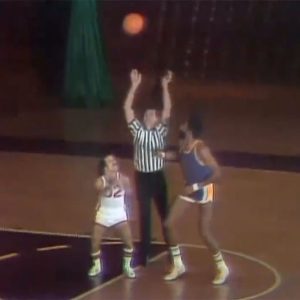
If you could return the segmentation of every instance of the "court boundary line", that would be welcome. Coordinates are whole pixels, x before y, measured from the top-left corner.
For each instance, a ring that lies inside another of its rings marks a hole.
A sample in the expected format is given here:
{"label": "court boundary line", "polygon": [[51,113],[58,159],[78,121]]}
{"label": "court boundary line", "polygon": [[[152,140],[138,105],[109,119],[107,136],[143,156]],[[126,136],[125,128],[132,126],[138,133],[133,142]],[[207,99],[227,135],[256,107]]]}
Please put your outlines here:
{"label": "court boundary line", "polygon": [[[240,257],[257,264],[263,267],[272,273],[274,279],[272,285],[266,289],[262,291],[249,296],[245,296],[237,298],[233,298],[232,300],[253,300],[271,293],[275,290],[280,286],[282,281],[280,273],[272,266],[264,261],[252,256],[243,253],[238,251],[234,251],[225,249],[221,249],[221,252],[231,255]],[[74,300],[81,300],[85,297],[97,292],[110,285],[125,277],[122,273],[120,276],[111,280],[88,291],[71,299]],[[201,249],[208,249],[203,245],[199,245],[187,243],[182,243],[184,244],[180,244],[180,247],[192,248]],[[165,251],[156,256],[149,261],[152,262],[158,260],[162,257],[168,253]],[[166,243],[159,241],[155,241],[152,243],[160,245]],[[113,242],[113,244],[120,244],[123,242]],[[143,266],[138,266],[134,269],[137,270]],[[110,244],[107,241],[106,244]]]}
{"label": "court boundary line", "polygon": [[[21,233],[25,233],[39,235],[45,235],[63,237],[82,238],[90,238],[90,235],[86,234],[69,233],[59,232],[53,232],[34,230],[21,229],[15,228],[11,228],[3,226],[1,226],[0,229],[0,231],[4,232]],[[110,240],[114,240],[114,238],[106,238]]]}
{"label": "court boundary line", "polygon": [[[262,266],[269,270],[273,274],[274,278],[274,282],[270,287],[263,291],[256,294],[239,298],[235,298],[231,300],[252,300],[270,293],[279,287],[282,281],[280,273],[272,266],[264,261],[249,255],[236,251],[221,249],[222,252],[232,255],[238,256],[247,260],[249,260]],[[0,227],[0,231],[16,233],[25,233],[41,235],[58,236],[62,237],[85,238],[90,238],[90,235],[80,234],[73,234],[57,232],[37,231],[33,230],[19,229],[8,228],[4,227]],[[87,296],[94,292],[98,291],[111,284],[125,277],[126,275],[122,274],[106,282],[102,286],[101,284],[93,289],[90,290],[71,299],[76,300],[83,299],[84,296]],[[183,243],[179,245],[182,247],[186,247],[202,249],[206,249],[206,246],[187,243]],[[165,251],[150,259],[150,262],[154,262],[164,256],[167,252]],[[119,238],[108,238],[108,240],[112,240],[111,244],[121,244],[122,242]],[[153,244],[161,245],[166,243],[160,241],[152,241]],[[104,241],[105,244],[110,244],[110,241]],[[143,266],[138,266],[134,269],[137,270]],[[138,241],[137,239],[133,241]]]}
{"label": "court boundary line", "polygon": [[13,253],[4,254],[0,256],[0,261],[6,260],[11,258],[19,256],[19,253],[15,252],[11,252]]}
{"label": "court boundary line", "polygon": [[[238,298],[234,298],[231,300],[249,300],[258,298],[268,294],[272,292],[280,286],[282,281],[280,273],[274,267],[262,260],[252,256],[243,253],[238,251],[234,251],[225,249],[221,249],[221,252],[226,253],[230,255],[237,256],[260,265],[268,270],[272,273],[274,277],[274,281],[272,285],[270,287],[263,291],[252,295]],[[207,249],[206,247],[202,245],[197,245],[188,243],[184,243],[179,246],[184,247],[186,247],[202,249]]]}
{"label": "court boundary line", "polygon": [[44,252],[48,251],[59,250],[71,248],[71,247],[72,246],[68,245],[64,244],[66,245],[55,245],[43,247],[40,247],[36,248],[36,251],[39,252]]}
{"label": "court boundary line", "polygon": [[[104,288],[122,279],[126,279],[128,278],[124,274],[120,274],[120,275],[112,279],[107,281],[104,283],[97,286],[92,289],[87,291],[72,298],[70,299],[73,300],[79,300],[83,299],[88,296],[96,292],[98,292]],[[160,253],[149,260],[150,263],[154,262],[158,260],[167,254],[167,251],[162,251],[164,252]],[[135,272],[136,271],[144,267],[140,265],[134,268]],[[115,243],[119,243],[121,244],[123,242],[113,242]],[[165,244],[162,242],[158,243],[161,244]],[[129,279],[127,280],[136,280],[134,279]]]}

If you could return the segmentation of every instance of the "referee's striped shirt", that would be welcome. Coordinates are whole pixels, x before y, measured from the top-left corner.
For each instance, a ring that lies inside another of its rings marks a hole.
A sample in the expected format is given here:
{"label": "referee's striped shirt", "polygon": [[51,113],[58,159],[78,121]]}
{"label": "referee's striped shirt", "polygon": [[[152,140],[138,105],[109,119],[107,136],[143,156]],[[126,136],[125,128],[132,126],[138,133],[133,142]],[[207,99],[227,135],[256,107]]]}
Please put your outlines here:
{"label": "referee's striped shirt", "polygon": [[160,123],[152,129],[146,129],[135,117],[128,125],[129,128],[134,138],[134,161],[135,169],[140,172],[146,172],[144,173],[154,172],[158,171],[162,169],[164,165],[164,160],[156,155],[155,155],[157,150],[164,150],[166,143],[166,138],[168,130],[167,124]]}

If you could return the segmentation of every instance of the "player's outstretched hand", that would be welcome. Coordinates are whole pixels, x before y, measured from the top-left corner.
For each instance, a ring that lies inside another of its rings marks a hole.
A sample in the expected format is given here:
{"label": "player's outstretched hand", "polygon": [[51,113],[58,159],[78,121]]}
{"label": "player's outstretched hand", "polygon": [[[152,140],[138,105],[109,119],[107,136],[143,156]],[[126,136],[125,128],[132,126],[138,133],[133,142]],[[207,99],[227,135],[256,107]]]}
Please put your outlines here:
{"label": "player's outstretched hand", "polygon": [[162,78],[162,86],[167,86],[172,80],[173,76],[173,72],[169,70],[168,70],[164,76]]}
{"label": "player's outstretched hand", "polygon": [[141,73],[136,69],[132,69],[134,70],[131,70],[130,75],[131,82],[134,87],[138,87],[140,85],[142,77]]}

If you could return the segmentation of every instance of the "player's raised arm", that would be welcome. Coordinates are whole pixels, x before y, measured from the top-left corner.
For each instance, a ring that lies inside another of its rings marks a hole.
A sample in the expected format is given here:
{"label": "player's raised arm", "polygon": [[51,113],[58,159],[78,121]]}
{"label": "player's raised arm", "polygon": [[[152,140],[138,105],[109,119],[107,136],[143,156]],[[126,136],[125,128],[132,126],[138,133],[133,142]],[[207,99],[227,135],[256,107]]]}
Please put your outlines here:
{"label": "player's raised arm", "polygon": [[141,73],[140,73],[135,69],[133,69],[130,73],[131,86],[130,87],[124,102],[124,105],[123,105],[125,116],[127,123],[130,123],[135,117],[134,111],[132,107],[136,91],[141,82],[141,77],[142,79]]}
{"label": "player's raised arm", "polygon": [[171,114],[171,110],[172,106],[170,93],[169,90],[169,84],[172,80],[173,74],[171,71],[167,71],[166,75],[162,77],[161,83],[162,85],[163,104],[162,117],[162,121],[163,123],[167,123],[169,119]]}

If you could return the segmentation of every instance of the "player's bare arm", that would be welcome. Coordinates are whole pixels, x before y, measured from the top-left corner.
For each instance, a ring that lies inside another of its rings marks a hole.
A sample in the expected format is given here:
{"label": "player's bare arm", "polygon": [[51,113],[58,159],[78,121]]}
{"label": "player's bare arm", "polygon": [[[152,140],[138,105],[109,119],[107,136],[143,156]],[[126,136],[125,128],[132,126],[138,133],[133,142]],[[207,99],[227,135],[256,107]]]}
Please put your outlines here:
{"label": "player's bare arm", "polygon": [[161,150],[158,150],[156,153],[156,155],[166,160],[171,160],[169,161],[176,160],[179,158],[179,154],[178,151],[173,151],[169,150],[165,151]]}
{"label": "player's bare arm", "polygon": [[130,123],[135,117],[134,111],[132,107],[136,91],[139,86],[141,82],[142,77],[141,73],[137,72],[139,71],[135,69],[133,69],[130,73],[131,86],[130,87],[124,102],[124,107],[123,105],[125,116],[127,123]]}
{"label": "player's bare arm", "polygon": [[122,187],[125,191],[125,204],[128,217],[129,218],[131,219],[133,209],[132,206],[132,198],[133,194],[132,192],[132,188],[129,177],[125,176],[126,175],[121,175],[120,178],[120,183]]}
{"label": "player's bare arm", "polygon": [[203,161],[205,165],[209,166],[213,169],[213,173],[210,179],[209,178],[209,183],[217,183],[219,180],[221,176],[221,170],[219,165],[215,158],[212,154],[209,148],[203,143],[198,143],[196,146],[196,153],[199,159]]}
{"label": "player's bare arm", "polygon": [[[95,184],[95,188],[97,191],[97,192],[102,194],[104,190],[104,183],[102,177],[100,177],[96,179]],[[95,208],[96,212],[99,209],[101,204],[100,201],[98,201]]]}
{"label": "player's bare arm", "polygon": [[121,187],[125,190],[126,193],[131,193],[131,186],[130,181],[128,177],[122,174],[120,176],[120,183]]}
{"label": "player's bare arm", "polygon": [[102,192],[104,189],[104,183],[102,177],[100,177],[96,179],[95,183],[95,187],[98,192]]}
{"label": "player's bare arm", "polygon": [[171,110],[172,106],[170,93],[169,90],[169,85],[172,80],[173,74],[171,71],[167,71],[166,75],[162,77],[161,84],[162,84],[163,98],[163,104],[162,117],[162,121],[163,123],[167,123],[169,119],[171,114]]}

